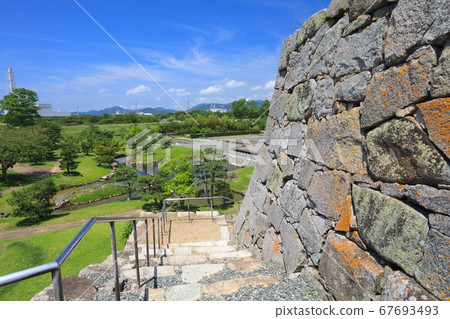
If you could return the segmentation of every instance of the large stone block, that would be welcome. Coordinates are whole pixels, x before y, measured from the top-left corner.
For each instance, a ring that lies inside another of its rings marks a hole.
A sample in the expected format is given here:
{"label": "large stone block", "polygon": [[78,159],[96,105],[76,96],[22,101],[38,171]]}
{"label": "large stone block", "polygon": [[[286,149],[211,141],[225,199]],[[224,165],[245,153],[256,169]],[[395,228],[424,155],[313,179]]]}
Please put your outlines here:
{"label": "large stone block", "polygon": [[417,264],[422,257],[425,241],[428,231],[428,220],[421,214],[405,204],[373,190],[353,185],[352,194],[354,207],[360,236],[365,244],[375,250],[380,256],[389,261],[394,263],[403,269],[408,275],[413,275]]}
{"label": "large stone block", "polygon": [[436,297],[442,300],[450,300],[450,283],[449,266],[450,258],[449,253],[450,241],[450,237],[444,235],[433,229],[431,229],[425,244],[425,251],[422,262],[420,264],[415,274],[419,282]]}
{"label": "large stone block", "polygon": [[352,102],[359,102],[364,100],[367,90],[368,83],[371,77],[371,73],[368,71],[357,74],[341,82],[336,85],[336,96],[337,100],[341,101]]}
{"label": "large stone block", "polygon": [[321,254],[323,243],[323,241],[314,221],[318,222],[318,220],[314,220],[313,217],[308,209],[305,209],[300,216],[298,224],[295,225],[297,232],[307,252],[314,264],[318,267]]}
{"label": "large stone block", "polygon": [[335,99],[334,92],[334,82],[332,78],[328,77],[317,81],[317,85],[315,89],[314,94],[312,101],[312,111],[316,119],[330,115],[332,111]]}
{"label": "large stone block", "polygon": [[282,173],[283,180],[291,179],[293,175],[294,165],[294,160],[289,157],[286,153],[282,152],[278,154],[278,159],[277,161]]}
{"label": "large stone block", "polygon": [[250,211],[249,218],[248,217],[249,223],[248,222],[249,228],[249,233],[256,239],[259,237],[263,237],[267,229],[267,216],[259,212],[255,209]]}
{"label": "large stone block", "polygon": [[[95,296],[97,292],[94,281],[86,278],[71,276],[69,276],[62,279],[62,285],[64,297],[66,301],[91,301]],[[31,301],[54,301],[54,292],[53,285],[51,285],[32,298]]]}
{"label": "large stone block", "polygon": [[429,220],[431,228],[435,229],[441,233],[447,236],[450,236],[450,217],[446,215],[434,214],[430,214],[429,216]]}
{"label": "large stone block", "polygon": [[264,260],[269,260],[277,263],[283,265],[283,258],[282,254],[280,250],[281,246],[281,241],[276,234],[273,228],[269,228],[264,238],[262,249],[262,256]]}
{"label": "large stone block", "polygon": [[348,197],[350,193],[351,178],[350,174],[339,171],[328,171],[324,172],[316,172],[313,177],[308,189],[308,193],[312,201],[316,207],[317,212],[336,221],[344,214],[346,214],[351,211],[351,201]]}
{"label": "large stone block", "polygon": [[290,52],[290,48],[292,40],[292,35],[289,35],[284,41],[282,46],[278,68],[279,71],[284,70],[286,70],[288,66]]}
{"label": "large stone block", "polygon": [[305,158],[301,158],[298,163],[295,164],[294,168],[293,179],[297,181],[297,185],[302,189],[307,189],[312,179],[313,175],[315,171],[318,167],[317,165]]}
{"label": "large stone block", "polygon": [[269,169],[269,173],[267,177],[266,185],[269,190],[274,194],[277,196],[279,196],[282,183],[283,179],[282,178],[282,174],[280,170],[276,165],[272,163]]}
{"label": "large stone block", "polygon": [[408,55],[416,48],[422,45],[432,43],[441,43],[445,41],[450,31],[450,21],[448,18],[450,15],[450,7],[447,0],[400,0],[392,13],[390,20],[385,42],[385,59],[388,65],[392,65],[405,60]]}
{"label": "large stone block", "polygon": [[302,60],[302,54],[298,52],[294,51],[293,50],[290,54],[289,59],[289,63],[285,80],[284,89],[288,91],[292,91],[293,87],[298,84],[298,81],[299,75],[301,71],[299,67],[300,64]]}
{"label": "large stone block", "polygon": [[333,19],[342,16],[348,9],[350,0],[332,0],[329,5],[326,13],[328,17]]}
{"label": "large stone block", "polygon": [[306,261],[306,252],[293,226],[285,221],[283,221],[281,225],[281,232],[280,232],[283,245],[283,259],[286,271],[289,274],[300,271],[304,265]]}
{"label": "large stone block", "polygon": [[306,136],[306,132],[307,128],[305,124],[301,123],[296,123],[291,125],[290,133],[287,148],[286,154],[292,156],[300,158],[304,157],[306,153],[306,149],[304,140]]}
{"label": "large stone block", "polygon": [[264,143],[259,150],[258,155],[256,158],[256,162],[254,171],[252,177],[253,180],[258,181],[265,183],[269,170],[272,159],[270,156],[267,146]]}
{"label": "large stone block", "polygon": [[335,61],[336,49],[338,41],[342,34],[344,28],[348,23],[348,16],[346,15],[341,19],[324,34],[313,55],[309,67],[308,78],[311,79],[316,77],[320,75],[330,74]]}
{"label": "large stone block", "polygon": [[292,217],[294,221],[298,221],[299,217],[303,210],[306,206],[306,201],[303,195],[303,191],[297,187],[293,180],[289,180],[285,185],[283,189],[280,194],[280,204],[285,213]]}
{"label": "large stone block", "polygon": [[285,215],[283,211],[279,206],[276,201],[269,198],[268,198],[264,207],[264,211],[267,216],[268,220],[268,221],[274,228],[278,233],[280,230],[281,223]]}
{"label": "large stone block", "polygon": [[381,298],[382,301],[434,301],[437,299],[429,293],[419,285],[411,278],[399,271],[395,271],[387,277],[387,279],[382,291]]}
{"label": "large stone block", "polygon": [[307,133],[307,157],[315,162],[321,163],[332,169],[343,170],[352,173],[360,173],[364,168],[363,164],[362,141],[362,136],[360,131],[359,118],[359,108],[355,108],[350,111],[345,111],[334,116],[330,116],[319,121],[309,121]]}
{"label": "large stone block", "polygon": [[359,16],[363,14],[367,14],[374,11],[379,8],[384,6],[390,3],[396,2],[399,0],[374,0],[376,1],[370,0],[349,0],[349,11],[350,21],[354,20]]}
{"label": "large stone block", "polygon": [[320,273],[324,279],[326,286],[337,300],[349,300],[354,301],[371,300],[378,290],[383,276],[384,270],[375,260],[370,254],[362,250],[355,244],[344,237],[331,232],[327,239],[319,266]]}
{"label": "large stone block", "polygon": [[282,124],[284,120],[285,108],[286,110],[288,94],[284,91],[274,90],[271,105],[269,112],[269,116],[271,117],[279,123],[277,124]]}
{"label": "large stone block", "polygon": [[450,183],[450,167],[442,156],[428,139],[427,135],[413,122],[405,117],[401,119],[394,119],[376,128],[368,133],[366,139],[368,155],[368,168],[371,174],[378,180],[391,183],[410,184],[422,184],[435,185],[443,183]]}
{"label": "large stone block", "polygon": [[254,206],[260,211],[258,212],[263,212],[263,207],[265,203],[267,195],[268,192],[266,187],[261,184],[257,182],[252,184],[253,188],[250,190],[251,192]]}
{"label": "large stone block", "polygon": [[450,40],[447,41],[439,59],[437,67],[433,69],[431,88],[431,97],[445,97],[450,95]]}
{"label": "large stone block", "polygon": [[438,189],[424,185],[409,185],[404,188],[404,194],[408,199],[421,206],[431,211],[444,214],[450,215],[450,191],[448,190]]}
{"label": "large stone block", "polygon": [[367,27],[356,33],[340,39],[339,42],[336,57],[335,75],[339,77],[346,74],[370,70],[383,63],[382,51],[383,35],[383,31],[387,26],[387,19],[382,18],[378,20]]}
{"label": "large stone block", "polygon": [[372,22],[372,18],[370,15],[364,14],[362,15],[361,15],[355,20],[349,23],[344,30],[342,36],[345,37],[357,31],[362,28],[367,26]]}
{"label": "large stone block", "polygon": [[311,80],[298,84],[294,89],[292,94],[289,99],[289,101],[286,112],[288,121],[299,121],[306,120],[312,115],[311,108],[312,102],[315,90],[316,84],[315,80]]}
{"label": "large stone block", "polygon": [[380,72],[373,75],[369,84],[365,100],[361,104],[361,128],[368,128],[376,125],[394,116],[396,111],[409,105],[420,101],[428,97],[429,83],[431,80],[431,72],[433,64],[436,58],[434,49],[422,54],[418,59],[412,59],[409,63],[398,66],[392,67],[385,71]]}
{"label": "large stone block", "polygon": [[[450,159],[450,97],[447,97],[418,104],[420,110],[427,127],[429,137],[440,150]],[[450,87],[450,80],[447,86]]]}
{"label": "large stone block", "polygon": [[324,9],[314,14],[305,21],[300,29],[297,34],[296,45],[296,47],[298,47],[304,43],[307,39],[313,37],[324,23],[326,22],[327,18],[327,11],[328,10]]}

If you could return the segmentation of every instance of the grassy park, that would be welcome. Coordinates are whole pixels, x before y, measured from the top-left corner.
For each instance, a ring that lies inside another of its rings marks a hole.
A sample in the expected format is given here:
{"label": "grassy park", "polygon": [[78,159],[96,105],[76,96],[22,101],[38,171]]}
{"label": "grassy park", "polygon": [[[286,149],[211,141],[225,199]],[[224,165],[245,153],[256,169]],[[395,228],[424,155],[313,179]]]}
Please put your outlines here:
{"label": "grassy park", "polygon": [[[100,165],[95,160],[95,154],[86,155],[81,152],[76,160],[78,165],[70,174],[58,169],[58,160],[60,160],[60,149],[54,152],[54,159],[39,162],[38,165],[28,162],[23,162],[17,165],[21,170],[8,170],[6,180],[0,180],[0,212],[7,214],[12,213],[12,208],[8,201],[12,196],[12,191],[19,188],[26,189],[33,187],[33,183],[43,177],[28,173],[35,171],[52,172],[52,176],[43,178],[52,180],[58,188],[69,188],[78,185],[91,183],[111,172],[109,165]],[[13,239],[0,240],[0,276],[6,274],[49,262],[53,260],[71,240],[81,228],[77,227]],[[141,209],[146,201],[138,199],[127,201],[118,201],[71,210],[52,213],[48,219],[40,221],[32,225],[24,226],[21,222],[23,218],[11,215],[7,218],[0,218],[0,232],[27,230],[64,224],[78,221],[82,223],[93,217],[108,216]],[[107,256],[111,254],[109,229],[107,224],[100,224],[93,227],[64,265],[62,271],[64,276],[77,275],[80,270],[90,264],[102,262]],[[51,284],[51,275],[44,275],[15,284],[0,288],[0,300],[28,300],[44,288]],[[68,198],[71,203],[83,203],[114,195],[125,193],[124,185],[116,183],[99,183],[73,189]],[[244,192],[249,183],[254,167],[246,167],[229,172],[225,180],[235,191]],[[158,162],[165,158],[168,151],[171,158],[192,158],[192,148],[174,145],[157,149],[153,154],[153,159]],[[214,209],[223,214],[236,213],[238,204],[219,200],[214,203]],[[116,138],[122,136],[132,125],[114,124],[104,128],[113,131]],[[63,127],[62,136],[75,136],[85,130],[87,126],[77,126]],[[207,202],[202,200],[191,203],[190,210],[209,210]],[[116,229],[119,238],[126,227],[126,223],[117,223]],[[123,240],[118,239],[118,250],[125,246]],[[144,154],[134,160],[137,161],[148,158]],[[241,194],[235,193],[237,201],[243,199]],[[179,205],[171,208],[183,210],[187,208]],[[138,124],[144,128],[150,124]]]}

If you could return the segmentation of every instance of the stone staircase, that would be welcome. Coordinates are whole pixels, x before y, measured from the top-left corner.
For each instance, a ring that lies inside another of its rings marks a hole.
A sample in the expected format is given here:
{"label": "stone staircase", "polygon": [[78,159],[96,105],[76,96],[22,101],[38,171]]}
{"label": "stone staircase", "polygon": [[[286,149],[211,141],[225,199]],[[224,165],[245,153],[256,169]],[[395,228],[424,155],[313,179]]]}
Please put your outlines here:
{"label": "stone staircase", "polygon": [[[150,246],[150,264],[147,266],[146,245],[141,243],[145,229],[143,223],[138,223],[139,246],[140,283],[139,287],[136,278],[136,265],[134,249],[130,240],[123,251],[118,252],[118,258],[121,293],[121,300],[158,301],[228,300],[313,300],[317,298],[317,294],[300,278],[296,276],[287,277],[280,265],[264,263],[261,259],[254,259],[248,250],[238,250],[229,243],[229,226],[224,216],[215,216],[214,221],[208,222],[217,232],[215,240],[174,243],[166,244],[160,249],[156,249],[157,257],[154,258],[153,245]],[[114,281],[111,255],[103,263],[89,266],[81,270],[78,277],[68,277],[63,279],[64,290],[66,299],[71,300],[115,300]],[[48,300],[52,298],[51,286],[33,298],[33,300]],[[76,281],[77,291],[72,295],[68,284],[70,280]]]}

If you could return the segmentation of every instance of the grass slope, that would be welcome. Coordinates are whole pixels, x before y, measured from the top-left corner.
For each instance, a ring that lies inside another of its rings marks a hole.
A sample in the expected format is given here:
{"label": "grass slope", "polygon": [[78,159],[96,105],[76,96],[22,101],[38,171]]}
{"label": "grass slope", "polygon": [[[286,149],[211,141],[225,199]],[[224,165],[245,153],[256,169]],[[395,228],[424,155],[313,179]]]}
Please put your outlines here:
{"label": "grass slope", "polygon": [[[0,241],[0,276],[13,272],[53,261],[80,230],[82,228],[75,228],[40,235],[32,236],[16,240],[10,240]],[[66,261],[62,268],[62,273],[63,277],[70,276],[77,276],[79,271],[90,264],[101,263],[111,252],[109,226],[108,224],[98,224],[93,226],[89,232],[73,253]],[[51,274],[46,274],[3,287],[0,287],[0,300],[5,301],[22,301],[29,300],[43,289],[51,284]],[[116,231],[118,239],[126,224],[123,222],[116,224]],[[124,248],[124,242],[117,241],[118,251]]]}

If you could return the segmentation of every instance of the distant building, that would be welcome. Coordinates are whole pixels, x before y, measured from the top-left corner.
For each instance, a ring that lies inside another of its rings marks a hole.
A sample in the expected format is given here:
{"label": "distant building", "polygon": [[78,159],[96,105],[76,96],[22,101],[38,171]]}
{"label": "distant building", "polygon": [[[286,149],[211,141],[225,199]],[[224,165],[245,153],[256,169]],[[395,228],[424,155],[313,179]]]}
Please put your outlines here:
{"label": "distant building", "polygon": [[52,111],[52,105],[50,104],[38,104],[38,105],[40,109],[38,112],[39,114],[40,115],[44,117],[59,116],[69,116],[72,114],[69,112],[56,112]]}
{"label": "distant building", "polygon": [[153,116],[153,114],[151,113],[141,112],[136,113],[139,115],[149,116]]}
{"label": "distant building", "polygon": [[210,111],[214,112],[218,112],[222,113],[227,112],[227,111],[224,105],[221,106],[221,108],[216,108],[216,106],[214,103],[213,107],[210,108]]}

